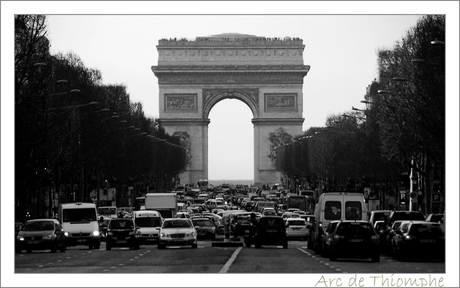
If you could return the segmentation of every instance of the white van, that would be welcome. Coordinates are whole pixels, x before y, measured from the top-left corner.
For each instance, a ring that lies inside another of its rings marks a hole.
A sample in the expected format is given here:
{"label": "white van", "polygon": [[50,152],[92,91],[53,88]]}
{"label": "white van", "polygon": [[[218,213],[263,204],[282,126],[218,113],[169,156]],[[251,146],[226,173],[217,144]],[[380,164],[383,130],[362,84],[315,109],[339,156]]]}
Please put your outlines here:
{"label": "white van", "polygon": [[90,249],[100,249],[100,235],[98,222],[96,205],[93,203],[68,203],[59,205],[58,217],[66,236],[66,246],[86,245]]}
{"label": "white van", "polygon": [[158,240],[158,235],[159,231],[157,228],[162,226],[163,220],[161,215],[158,211],[150,210],[142,210],[138,211],[133,211],[133,218],[136,226],[141,233],[140,238],[140,244],[157,244]]}
{"label": "white van", "polygon": [[322,235],[324,235],[325,230],[330,222],[336,220],[363,220],[368,221],[367,209],[365,203],[364,194],[357,192],[326,192],[321,194],[316,205],[314,213],[316,224],[314,229],[312,246],[316,253],[320,253],[322,246]]}

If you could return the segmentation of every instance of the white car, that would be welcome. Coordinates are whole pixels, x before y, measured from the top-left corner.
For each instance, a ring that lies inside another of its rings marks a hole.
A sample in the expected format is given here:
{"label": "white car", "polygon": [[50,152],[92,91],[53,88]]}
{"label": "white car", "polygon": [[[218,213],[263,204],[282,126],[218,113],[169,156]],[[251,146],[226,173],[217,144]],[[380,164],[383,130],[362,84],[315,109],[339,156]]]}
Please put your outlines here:
{"label": "white car", "polygon": [[180,246],[191,245],[192,248],[197,248],[197,233],[191,219],[187,218],[169,218],[165,219],[162,225],[159,229],[159,233],[158,248],[163,249],[167,246]]}
{"label": "white car", "polygon": [[300,238],[307,239],[307,230],[306,223],[305,219],[303,219],[299,217],[295,218],[288,218],[285,220],[286,226],[286,234],[288,239],[291,238]]}

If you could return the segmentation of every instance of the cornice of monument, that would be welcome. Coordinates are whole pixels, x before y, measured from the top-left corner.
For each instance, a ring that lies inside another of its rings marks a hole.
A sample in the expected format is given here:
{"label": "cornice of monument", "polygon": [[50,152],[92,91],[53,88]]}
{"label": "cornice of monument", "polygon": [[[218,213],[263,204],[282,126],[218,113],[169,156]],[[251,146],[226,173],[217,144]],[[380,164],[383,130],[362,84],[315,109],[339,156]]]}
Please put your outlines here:
{"label": "cornice of monument", "polygon": [[185,38],[177,39],[178,38],[160,39],[157,46],[158,49],[172,47],[176,48],[181,47],[231,47],[236,46],[240,47],[244,46],[253,47],[276,47],[278,46],[283,47],[290,46],[304,49],[303,40],[299,38],[283,37],[285,38],[271,37],[261,37],[252,35],[233,33],[225,33],[223,34],[215,35],[204,37],[198,37],[194,40],[190,40]]}
{"label": "cornice of monument", "polygon": [[211,72],[213,73],[218,72],[252,71],[257,72],[267,71],[280,72],[308,72],[310,69],[310,65],[161,65],[157,66],[151,66],[152,72],[191,72],[196,73],[196,71]]}

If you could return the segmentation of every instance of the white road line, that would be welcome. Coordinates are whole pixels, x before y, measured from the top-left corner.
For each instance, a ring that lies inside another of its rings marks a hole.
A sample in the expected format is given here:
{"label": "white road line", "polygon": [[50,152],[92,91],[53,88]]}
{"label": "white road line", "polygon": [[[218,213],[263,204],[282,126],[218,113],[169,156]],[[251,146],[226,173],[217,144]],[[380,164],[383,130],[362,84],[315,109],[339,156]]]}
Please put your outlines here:
{"label": "white road line", "polygon": [[226,273],[232,264],[233,262],[236,258],[238,254],[242,249],[242,247],[239,247],[232,255],[230,258],[220,271],[219,273]]}

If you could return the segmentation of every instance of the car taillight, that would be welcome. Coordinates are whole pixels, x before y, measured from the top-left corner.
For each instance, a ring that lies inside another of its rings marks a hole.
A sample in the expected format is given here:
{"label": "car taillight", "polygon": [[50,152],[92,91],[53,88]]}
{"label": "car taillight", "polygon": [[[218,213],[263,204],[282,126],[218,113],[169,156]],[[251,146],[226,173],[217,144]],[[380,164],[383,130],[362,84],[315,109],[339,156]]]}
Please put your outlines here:
{"label": "car taillight", "polygon": [[373,240],[378,240],[379,239],[377,235],[372,235],[371,238]]}

